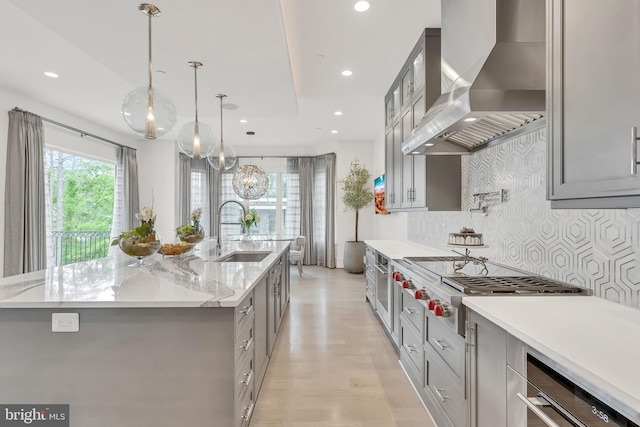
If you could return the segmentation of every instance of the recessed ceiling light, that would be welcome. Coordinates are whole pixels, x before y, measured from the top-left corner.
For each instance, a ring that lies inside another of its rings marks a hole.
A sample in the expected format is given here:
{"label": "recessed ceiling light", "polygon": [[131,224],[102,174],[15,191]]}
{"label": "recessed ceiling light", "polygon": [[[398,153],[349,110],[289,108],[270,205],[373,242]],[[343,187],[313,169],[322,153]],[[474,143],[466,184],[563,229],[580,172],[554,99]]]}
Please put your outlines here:
{"label": "recessed ceiling light", "polygon": [[477,120],[477,118],[471,117],[464,119],[465,122],[472,122]]}
{"label": "recessed ceiling light", "polygon": [[55,72],[51,72],[47,71],[49,72],[44,72],[45,76],[53,78],[57,78],[59,77],[58,74],[54,73]]}
{"label": "recessed ceiling light", "polygon": [[340,111],[335,111],[334,114],[336,116],[340,116],[344,114]]}
{"label": "recessed ceiling light", "polygon": [[370,6],[369,2],[365,1],[359,1],[355,3],[354,8],[355,10],[359,12],[363,12],[368,10]]}
{"label": "recessed ceiling light", "polygon": [[332,130],[331,132],[332,134],[336,134],[339,132],[336,130]]}
{"label": "recessed ceiling light", "polygon": [[247,120],[246,119],[242,119],[241,118],[240,123],[247,123]]}
{"label": "recessed ceiling light", "polygon": [[354,73],[350,70],[345,70],[341,72],[341,75],[347,77],[352,75]]}

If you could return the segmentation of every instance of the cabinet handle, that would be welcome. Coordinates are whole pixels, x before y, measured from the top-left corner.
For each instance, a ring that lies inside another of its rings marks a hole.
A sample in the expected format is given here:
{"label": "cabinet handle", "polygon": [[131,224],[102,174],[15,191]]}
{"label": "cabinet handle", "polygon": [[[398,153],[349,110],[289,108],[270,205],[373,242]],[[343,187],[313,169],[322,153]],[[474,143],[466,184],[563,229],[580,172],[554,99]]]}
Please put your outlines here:
{"label": "cabinet handle", "polygon": [[248,386],[252,379],[254,374],[254,372],[252,369],[249,373],[244,376],[246,379],[242,381],[241,382],[241,383],[243,386],[244,387]]}
{"label": "cabinet handle", "polygon": [[631,174],[636,176],[637,172],[638,158],[638,154],[637,143],[640,138],[638,138],[638,134],[637,127],[632,127],[631,130]]}
{"label": "cabinet handle", "polygon": [[244,316],[245,316],[251,311],[252,307],[253,306],[246,306],[241,308],[243,309],[239,312]]}
{"label": "cabinet handle", "polygon": [[445,350],[447,346],[442,344],[444,342],[440,340],[435,339],[432,339],[432,340],[439,349],[443,351]]}
{"label": "cabinet handle", "polygon": [[526,397],[520,393],[517,393],[517,397],[532,411],[535,415],[549,427],[559,427],[559,425],[553,421],[550,417],[541,410],[533,403]]}
{"label": "cabinet handle", "polygon": [[407,307],[404,307],[403,310],[405,312],[409,315],[413,315],[415,312],[416,311]]}
{"label": "cabinet handle", "polygon": [[444,402],[451,397],[442,394],[442,392],[446,392],[445,391],[444,389],[439,389],[434,387],[433,389],[438,398],[443,402]]}
{"label": "cabinet handle", "polygon": [[249,420],[251,417],[252,413],[255,405],[252,399],[250,406],[249,406],[245,408],[245,414],[241,416],[241,419],[245,421]]}
{"label": "cabinet handle", "polygon": [[244,351],[248,351],[248,350],[251,346],[253,342],[253,338],[248,339],[250,340],[244,340],[243,343],[244,343],[241,347],[240,345],[240,349]]}
{"label": "cabinet handle", "polygon": [[404,345],[406,351],[411,354],[416,352],[416,349],[412,346],[408,346],[410,345],[403,344],[403,347]]}

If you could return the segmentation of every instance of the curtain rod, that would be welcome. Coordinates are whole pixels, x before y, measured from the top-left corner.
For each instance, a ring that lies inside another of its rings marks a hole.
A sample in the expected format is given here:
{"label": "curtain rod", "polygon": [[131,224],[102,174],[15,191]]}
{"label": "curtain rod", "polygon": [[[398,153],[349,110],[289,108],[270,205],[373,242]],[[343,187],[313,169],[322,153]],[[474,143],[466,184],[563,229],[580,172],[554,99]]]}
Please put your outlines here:
{"label": "curtain rod", "polygon": [[262,158],[260,159],[267,158],[288,158],[286,159],[293,158],[316,158],[326,156],[332,154],[337,154],[333,152],[329,152],[324,154],[312,156],[297,156],[293,155],[289,156],[282,156],[260,155],[251,155],[235,156],[238,158]]}
{"label": "curtain rod", "polygon": [[[79,133],[81,137],[89,136],[90,137],[119,147],[128,148],[135,150],[137,148],[130,147],[108,139],[99,136],[94,134],[89,133],[79,129],[56,121],[40,116],[41,120],[48,123]],[[17,107],[13,107],[13,111],[23,112],[28,113],[35,114]]]}

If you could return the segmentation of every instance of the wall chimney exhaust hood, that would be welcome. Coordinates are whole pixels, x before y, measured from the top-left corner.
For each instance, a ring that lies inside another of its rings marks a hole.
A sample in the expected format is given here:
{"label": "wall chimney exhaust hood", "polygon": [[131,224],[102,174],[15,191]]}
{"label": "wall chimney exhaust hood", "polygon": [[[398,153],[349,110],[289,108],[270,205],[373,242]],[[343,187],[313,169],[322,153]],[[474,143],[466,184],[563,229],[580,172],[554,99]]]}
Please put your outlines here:
{"label": "wall chimney exhaust hood", "polygon": [[441,84],[442,94],[424,116],[420,123],[402,145],[402,154],[466,154],[498,137],[543,117],[546,108],[545,101],[546,56],[545,51],[545,0],[442,0],[441,65]]}

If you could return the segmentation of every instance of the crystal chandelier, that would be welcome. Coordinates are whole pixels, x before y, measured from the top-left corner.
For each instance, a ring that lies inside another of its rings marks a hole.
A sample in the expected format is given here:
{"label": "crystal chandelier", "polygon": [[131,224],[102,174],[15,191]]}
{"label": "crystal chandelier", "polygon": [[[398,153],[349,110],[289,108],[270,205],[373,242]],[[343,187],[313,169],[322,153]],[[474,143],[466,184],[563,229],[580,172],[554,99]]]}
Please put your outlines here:
{"label": "crystal chandelier", "polygon": [[232,185],[235,193],[240,197],[247,200],[256,200],[263,196],[267,191],[269,187],[269,181],[267,173],[257,166],[255,165],[244,165],[237,168],[232,179]]}
{"label": "crystal chandelier", "polygon": [[195,95],[195,121],[186,124],[180,129],[178,140],[178,144],[181,152],[192,158],[197,159],[206,158],[213,152],[214,146],[214,141],[213,130],[207,125],[199,123],[198,116],[198,102],[197,79],[197,71],[203,64],[197,61],[191,61],[187,64],[194,69]]}
{"label": "crystal chandelier", "polygon": [[225,146],[223,139],[223,104],[222,106],[223,99],[227,96],[224,94],[217,94],[216,97],[218,97],[220,101],[220,141],[215,144],[213,151],[207,158],[208,161],[214,169],[219,170],[222,172],[229,170],[235,165],[237,160],[235,151],[231,145],[227,144]]}
{"label": "crystal chandelier", "polygon": [[155,139],[168,133],[174,128],[177,116],[175,106],[168,98],[154,90],[152,83],[152,39],[151,34],[152,18],[161,15],[160,10],[152,4],[142,3],[137,8],[148,17],[148,75],[149,83],[147,87],[141,87],[134,90],[125,97],[122,107],[122,113],[125,121],[133,131],[142,135],[147,139]]}

